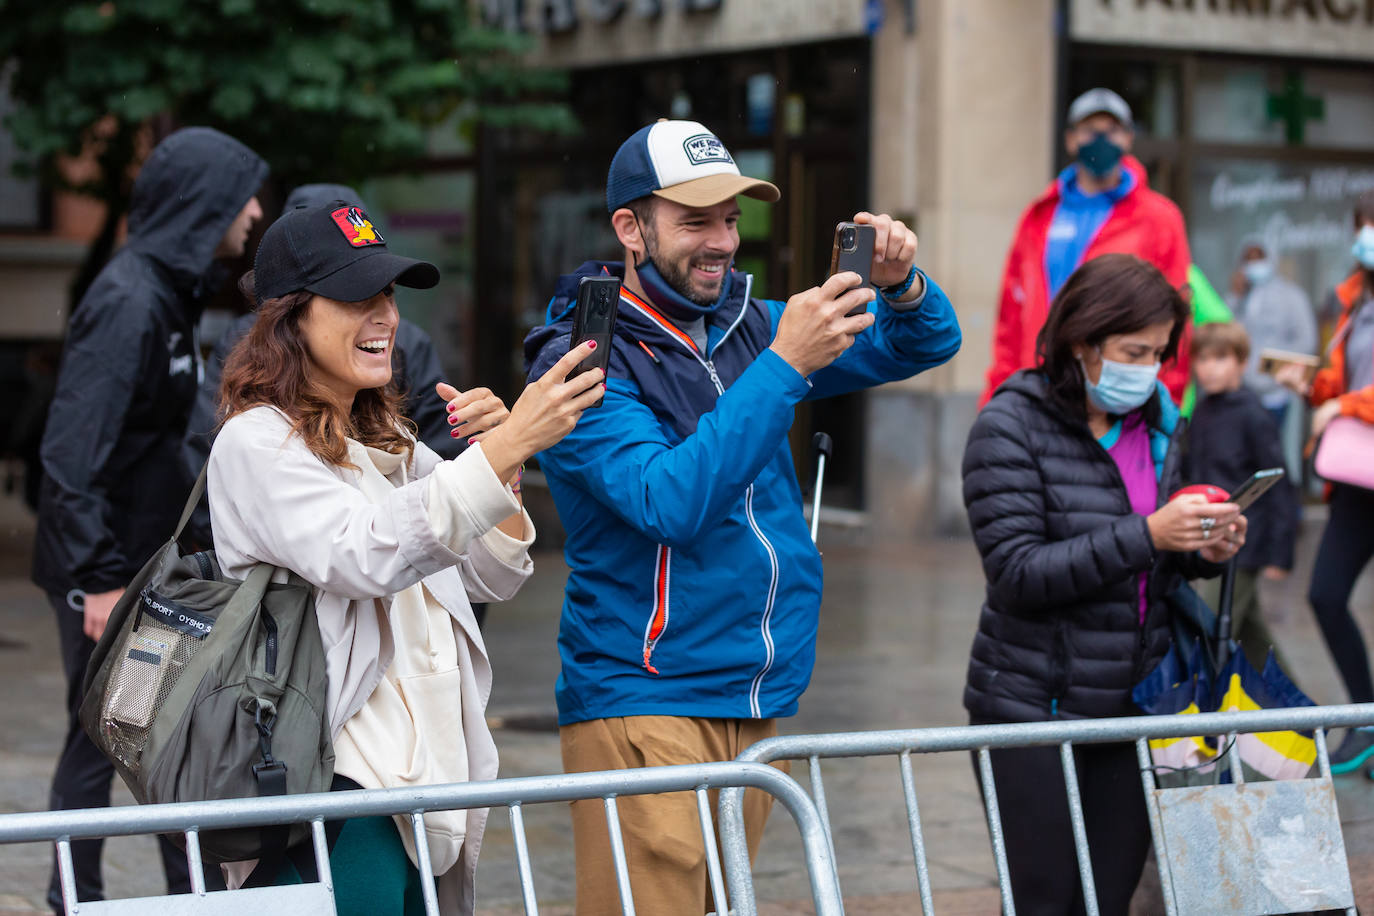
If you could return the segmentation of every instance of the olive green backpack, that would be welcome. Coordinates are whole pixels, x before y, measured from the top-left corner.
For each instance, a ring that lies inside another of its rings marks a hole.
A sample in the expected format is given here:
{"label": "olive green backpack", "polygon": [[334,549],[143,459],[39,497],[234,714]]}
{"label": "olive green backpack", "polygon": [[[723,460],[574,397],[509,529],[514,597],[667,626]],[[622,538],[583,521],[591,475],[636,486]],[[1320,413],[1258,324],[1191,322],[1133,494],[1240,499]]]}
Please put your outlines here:
{"label": "olive green backpack", "polygon": [[[293,573],[285,585],[270,582],[275,567],[259,563],[242,582],[224,578],[211,550],[182,556],[176,542],[205,489],[206,472],[202,470],[174,534],[133,580],[116,605],[87,668],[80,720],[94,743],[110,759],[136,798],[143,803],[181,802],[328,791],[333,775],[334,756],[326,710],[327,671],[311,587]],[[204,833],[200,838],[205,859],[216,862],[279,858],[286,847],[308,837],[308,824],[289,827],[235,828]]]}

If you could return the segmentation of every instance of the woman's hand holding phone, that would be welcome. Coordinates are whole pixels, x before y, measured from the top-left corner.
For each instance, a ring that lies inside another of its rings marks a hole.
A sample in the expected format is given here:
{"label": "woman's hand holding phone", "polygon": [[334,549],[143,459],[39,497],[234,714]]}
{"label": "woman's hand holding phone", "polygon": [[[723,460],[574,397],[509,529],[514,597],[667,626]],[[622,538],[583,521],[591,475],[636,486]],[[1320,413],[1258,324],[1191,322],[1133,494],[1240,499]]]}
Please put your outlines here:
{"label": "woman's hand holding phone", "polygon": [[1151,538],[1157,550],[1175,552],[1202,551],[1204,558],[1212,562],[1222,562],[1235,554],[1244,542],[1246,521],[1234,503],[1212,503],[1200,494],[1185,494],[1176,497],[1147,517]]}
{"label": "woman's hand holding phone", "polygon": [[529,384],[511,407],[508,418],[485,436],[482,442],[483,452],[500,480],[507,480],[531,456],[555,444],[572,431],[584,411],[601,399],[605,391],[605,374],[599,367],[569,377],[576,366],[591,355],[596,347],[595,341],[588,341],[570,350],[539,379]]}

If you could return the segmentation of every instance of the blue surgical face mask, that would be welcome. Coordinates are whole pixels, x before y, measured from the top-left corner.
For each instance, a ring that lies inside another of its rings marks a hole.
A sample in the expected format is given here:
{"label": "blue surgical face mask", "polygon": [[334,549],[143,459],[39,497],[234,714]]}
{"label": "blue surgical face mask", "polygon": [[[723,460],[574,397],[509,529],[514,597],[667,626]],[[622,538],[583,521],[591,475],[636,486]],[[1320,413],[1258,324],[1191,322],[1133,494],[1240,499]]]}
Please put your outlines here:
{"label": "blue surgical face mask", "polygon": [[1089,380],[1085,364],[1083,368],[1086,393],[1092,402],[1109,414],[1118,415],[1127,414],[1143,406],[1154,395],[1160,364],[1142,365],[1123,363],[1103,358],[1098,382],[1094,383]]}
{"label": "blue surgical face mask", "polygon": [[1077,159],[1091,174],[1099,178],[1103,178],[1110,174],[1119,164],[1124,154],[1124,149],[1110,140],[1106,133],[1096,133],[1092,140],[1079,146],[1077,153]]}
{"label": "blue surgical face mask", "polygon": [[1374,225],[1364,225],[1357,234],[1351,253],[1366,270],[1374,270]]}
{"label": "blue surgical face mask", "polygon": [[1247,261],[1242,268],[1243,275],[1253,288],[1262,285],[1272,278],[1275,272],[1274,264],[1270,259],[1266,259]]}

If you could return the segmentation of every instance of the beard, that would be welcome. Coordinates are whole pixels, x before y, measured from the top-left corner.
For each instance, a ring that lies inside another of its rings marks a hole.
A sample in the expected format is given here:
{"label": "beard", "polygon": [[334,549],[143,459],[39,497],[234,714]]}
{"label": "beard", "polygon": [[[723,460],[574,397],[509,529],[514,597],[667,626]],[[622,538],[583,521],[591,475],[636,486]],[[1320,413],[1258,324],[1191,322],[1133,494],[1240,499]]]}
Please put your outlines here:
{"label": "beard", "polygon": [[671,262],[659,258],[655,239],[646,238],[646,248],[647,256],[659,273],[672,289],[694,304],[705,307],[713,306],[720,294],[724,277],[723,272],[721,284],[717,284],[716,289],[708,294],[696,291],[691,282],[691,258],[680,263]]}

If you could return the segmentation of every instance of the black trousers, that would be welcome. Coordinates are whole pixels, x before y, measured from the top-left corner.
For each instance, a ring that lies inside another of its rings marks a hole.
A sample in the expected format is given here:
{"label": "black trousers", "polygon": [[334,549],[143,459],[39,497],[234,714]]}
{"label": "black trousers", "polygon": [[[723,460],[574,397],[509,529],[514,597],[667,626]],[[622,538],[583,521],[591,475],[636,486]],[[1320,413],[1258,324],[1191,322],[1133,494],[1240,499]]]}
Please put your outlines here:
{"label": "black trousers", "polygon": [[[109,807],[114,767],[91,741],[82,728],[78,718],[82,683],[95,643],[83,633],[84,614],[69,605],[66,596],[49,594],[49,599],[56,615],[63,666],[67,681],[66,699],[68,714],[66,738],[55,771],[49,799],[50,810]],[[78,901],[104,900],[100,863],[104,840],[76,840],[71,844]],[[170,894],[189,893],[190,883],[185,855],[164,837],[158,836],[164,873]],[[55,913],[64,913],[55,853],[47,898]],[[207,887],[224,887],[218,867],[207,868]]]}
{"label": "black trousers", "polygon": [[1374,554],[1374,491],[1339,484],[1334,487],[1329,506],[1329,520],[1322,536],[1315,562],[1308,597],[1328,648],[1346,687],[1352,703],[1374,702],[1374,683],[1371,679],[1370,665],[1364,638],[1350,611],[1349,600],[1357,579]]}
{"label": "black trousers", "polygon": [[[1086,913],[1059,750],[1058,746],[991,750],[991,761],[1003,828],[1013,896],[1018,916],[1062,916]],[[1126,916],[1150,847],[1151,833],[1135,749],[1132,744],[1076,746],[1075,761],[1097,895],[1102,916]],[[979,773],[976,754],[973,758],[975,773]]]}

